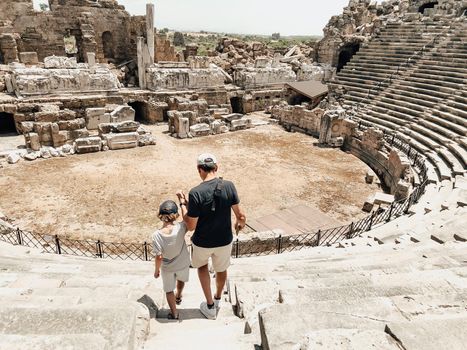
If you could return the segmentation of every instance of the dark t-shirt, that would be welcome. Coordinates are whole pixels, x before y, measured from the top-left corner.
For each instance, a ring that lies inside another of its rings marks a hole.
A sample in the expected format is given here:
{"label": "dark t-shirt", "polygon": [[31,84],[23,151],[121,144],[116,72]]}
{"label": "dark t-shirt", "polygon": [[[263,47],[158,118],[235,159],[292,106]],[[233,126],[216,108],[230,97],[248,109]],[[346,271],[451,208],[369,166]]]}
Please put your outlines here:
{"label": "dark t-shirt", "polygon": [[[192,238],[192,242],[197,246],[205,248],[211,248],[224,246],[230,244],[233,239],[231,217],[231,207],[239,203],[238,195],[235,187],[232,182],[216,178],[211,180],[204,182],[191,190],[189,194],[188,213],[187,215],[194,218],[198,218],[196,229]],[[219,194],[216,198],[215,211],[211,210],[217,185],[222,180],[221,190]]]}

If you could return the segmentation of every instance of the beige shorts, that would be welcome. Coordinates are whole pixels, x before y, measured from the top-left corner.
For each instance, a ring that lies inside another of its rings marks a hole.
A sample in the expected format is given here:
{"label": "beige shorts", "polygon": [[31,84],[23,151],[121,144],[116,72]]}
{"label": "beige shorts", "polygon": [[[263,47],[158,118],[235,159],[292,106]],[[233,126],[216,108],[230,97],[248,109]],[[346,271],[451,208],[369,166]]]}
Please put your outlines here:
{"label": "beige shorts", "polygon": [[230,265],[230,261],[232,248],[232,243],[225,246],[213,248],[207,248],[199,247],[193,244],[192,265],[194,268],[198,268],[208,264],[209,257],[212,259],[213,268],[215,272],[225,272]]}
{"label": "beige shorts", "polygon": [[186,267],[186,268],[179,271],[173,272],[168,272],[161,269],[161,274],[163,285],[163,289],[165,293],[173,292],[176,286],[176,281],[188,282],[189,278],[189,267]]}

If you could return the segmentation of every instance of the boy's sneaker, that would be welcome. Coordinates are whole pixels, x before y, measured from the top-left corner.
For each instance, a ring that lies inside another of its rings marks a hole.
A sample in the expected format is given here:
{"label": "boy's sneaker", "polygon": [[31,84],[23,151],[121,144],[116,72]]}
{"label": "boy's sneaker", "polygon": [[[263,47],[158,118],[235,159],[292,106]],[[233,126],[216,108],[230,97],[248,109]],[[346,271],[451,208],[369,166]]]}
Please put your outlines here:
{"label": "boy's sneaker", "polygon": [[211,320],[215,320],[217,315],[217,310],[215,306],[215,305],[210,309],[205,301],[200,304],[200,311],[206,318]]}

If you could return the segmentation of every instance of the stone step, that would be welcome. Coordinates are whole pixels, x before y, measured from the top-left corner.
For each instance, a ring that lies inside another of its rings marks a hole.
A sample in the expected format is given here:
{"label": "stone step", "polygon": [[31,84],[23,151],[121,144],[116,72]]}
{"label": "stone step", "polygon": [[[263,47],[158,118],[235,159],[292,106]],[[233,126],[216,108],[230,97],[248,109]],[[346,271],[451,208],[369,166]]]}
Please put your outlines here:
{"label": "stone step", "polygon": [[464,312],[456,316],[450,316],[446,317],[440,316],[436,319],[426,320],[418,320],[411,322],[392,322],[388,323],[385,329],[386,332],[396,338],[405,349],[425,349],[429,350],[442,349],[464,349],[467,342],[467,332],[464,331],[467,326],[467,314]]}
{"label": "stone step", "polygon": [[[456,116],[455,120],[456,122],[457,123],[466,127],[467,123],[467,107],[466,105],[464,110],[451,106],[450,104],[455,104],[447,100],[446,104],[441,104],[439,107],[440,110],[449,112],[451,114]],[[445,117],[449,118],[450,117],[446,115]],[[456,106],[458,105],[457,103]]]}
{"label": "stone step", "polygon": [[423,94],[440,98],[445,99],[451,95],[453,90],[445,87],[438,87],[431,85],[423,84],[425,83],[414,82],[406,80],[397,80],[392,86],[392,88],[397,89],[414,92],[421,94]]}
{"label": "stone step", "polygon": [[424,119],[426,119],[436,124],[441,125],[451,131],[460,135],[466,136],[466,127],[453,122],[440,116],[436,116],[439,115],[436,110],[431,111],[433,114],[428,113],[424,115]]}
{"label": "stone step", "polygon": [[438,78],[434,78],[418,77],[414,73],[408,77],[404,77],[400,79],[406,82],[418,84],[417,83],[425,84],[423,85],[427,86],[431,86],[433,87],[431,88],[436,90],[440,87],[446,88],[454,90],[459,89],[462,87],[462,83],[452,83],[447,81],[443,79],[444,77],[438,80]]}
{"label": "stone step", "polygon": [[455,137],[464,136],[448,128],[441,124],[437,124],[435,120],[427,118],[427,113],[417,120],[417,124],[418,123],[424,127],[434,131],[435,132],[451,140],[455,140],[457,138]]}
{"label": "stone step", "polygon": [[20,308],[5,306],[0,309],[0,334],[14,334],[26,336],[31,333],[38,335],[86,334],[94,334],[101,335],[108,344],[110,349],[138,349],[147,336],[149,321],[149,314],[147,308],[138,303],[114,304],[102,302],[97,304],[91,303],[65,307],[52,307],[46,306],[35,309]]}
{"label": "stone step", "polygon": [[75,349],[98,350],[103,350],[110,349],[109,342],[105,340],[103,336],[91,333],[85,334],[69,334],[49,335],[27,334],[28,335],[8,334],[2,334],[0,338],[0,349],[17,350],[22,350],[26,349],[31,350],[44,350]]}
{"label": "stone step", "polygon": [[443,100],[442,98],[429,95],[412,91],[405,90],[397,88],[393,88],[392,85],[385,90],[385,93],[395,96],[404,96],[410,98],[414,101],[419,101],[423,100],[428,103],[435,104],[436,104]]}
{"label": "stone step", "polygon": [[415,108],[420,110],[428,108],[433,108],[436,104],[437,103],[426,99],[415,98],[410,96],[406,96],[405,94],[399,94],[399,92],[394,93],[394,90],[391,90],[387,89],[381,94],[381,98],[387,98],[392,100],[401,101],[402,101],[409,104],[405,106],[418,106]]}
{"label": "stone step", "polygon": [[438,71],[438,74],[434,75],[421,70],[417,70],[409,76],[414,77],[426,79],[429,79],[433,81],[443,81],[450,82],[456,84],[465,84],[467,81],[465,76],[463,77],[450,76],[446,74],[440,74]]}

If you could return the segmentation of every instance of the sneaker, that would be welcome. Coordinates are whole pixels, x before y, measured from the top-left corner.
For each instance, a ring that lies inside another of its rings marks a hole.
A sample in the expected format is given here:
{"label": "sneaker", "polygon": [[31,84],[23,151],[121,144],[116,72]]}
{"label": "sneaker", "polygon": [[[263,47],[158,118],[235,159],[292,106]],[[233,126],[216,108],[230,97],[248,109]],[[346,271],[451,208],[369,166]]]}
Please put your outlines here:
{"label": "sneaker", "polygon": [[214,298],[214,304],[216,309],[219,310],[220,308],[221,299],[218,299]]}
{"label": "sneaker", "polygon": [[217,315],[216,309],[215,305],[212,309],[209,309],[207,304],[206,302],[202,302],[200,305],[200,311],[206,318],[211,320],[215,320]]}

